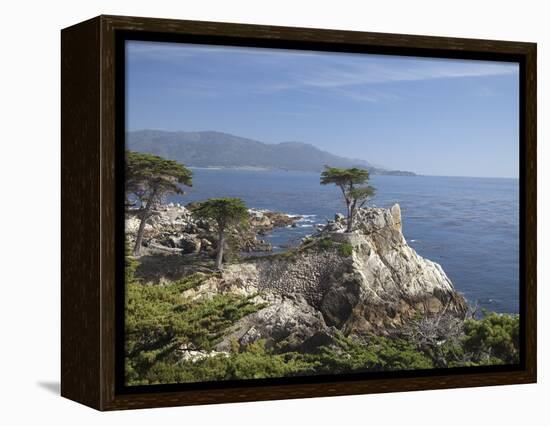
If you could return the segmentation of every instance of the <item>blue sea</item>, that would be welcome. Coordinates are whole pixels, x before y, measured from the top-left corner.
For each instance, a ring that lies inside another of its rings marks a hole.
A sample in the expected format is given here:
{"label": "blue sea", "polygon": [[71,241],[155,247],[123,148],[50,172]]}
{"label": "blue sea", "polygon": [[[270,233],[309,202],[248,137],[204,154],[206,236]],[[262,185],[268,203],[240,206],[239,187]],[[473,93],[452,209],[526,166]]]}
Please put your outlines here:
{"label": "blue sea", "polygon": [[[441,264],[458,291],[464,294],[470,303],[477,303],[479,307],[498,312],[519,313],[519,183],[518,179],[416,176],[371,176],[371,184],[377,188],[377,194],[370,204],[380,207],[391,207],[395,202],[401,205],[404,235],[409,244],[422,256]],[[337,187],[319,185],[319,173],[287,171],[263,171],[216,169],[194,169],[193,187],[188,189],[185,195],[171,197],[168,201],[185,204],[213,197],[239,197],[251,208],[274,210],[304,216],[296,228],[279,228],[265,238],[279,251],[298,243],[302,237],[314,232],[314,226],[334,217],[335,212],[344,213],[345,207]]]}

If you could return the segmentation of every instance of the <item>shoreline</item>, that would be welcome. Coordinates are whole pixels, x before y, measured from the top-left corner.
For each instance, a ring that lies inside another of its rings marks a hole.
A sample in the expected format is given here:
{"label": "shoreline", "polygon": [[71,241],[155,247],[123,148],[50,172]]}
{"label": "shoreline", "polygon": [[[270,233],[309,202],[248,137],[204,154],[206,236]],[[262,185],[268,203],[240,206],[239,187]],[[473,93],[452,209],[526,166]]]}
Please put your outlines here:
{"label": "shoreline", "polygon": [[[256,166],[186,166],[192,170],[225,170],[248,171],[268,172],[271,171],[291,172],[312,173],[318,174],[323,170],[310,170],[296,169],[280,168]],[[412,177],[423,176],[412,172],[400,171],[382,171],[376,170],[371,172],[371,176],[397,176]]]}
{"label": "shoreline", "polygon": [[[491,176],[470,176],[448,175],[436,175],[416,173],[411,172],[395,173],[390,172],[388,173],[371,173],[372,177],[384,176],[399,177],[430,178],[458,179],[463,180],[469,179],[476,180],[500,180],[519,181],[519,177]],[[321,171],[309,170],[303,170],[291,169],[248,166],[186,166],[192,170],[206,170],[229,171],[240,171],[263,172],[280,172],[317,174]]]}

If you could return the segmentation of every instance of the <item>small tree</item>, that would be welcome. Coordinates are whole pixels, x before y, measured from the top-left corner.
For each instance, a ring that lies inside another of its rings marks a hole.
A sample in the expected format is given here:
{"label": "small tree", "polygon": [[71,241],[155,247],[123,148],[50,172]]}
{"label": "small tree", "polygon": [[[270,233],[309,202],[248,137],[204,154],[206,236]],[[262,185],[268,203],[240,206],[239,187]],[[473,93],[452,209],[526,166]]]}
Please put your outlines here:
{"label": "small tree", "polygon": [[353,168],[344,169],[325,166],[325,170],[321,174],[321,179],[320,183],[323,185],[334,184],[339,187],[344,197],[347,209],[347,225],[346,232],[351,232],[353,228],[354,217],[357,209],[363,207],[369,198],[375,195],[375,188],[369,185],[361,186],[367,184],[369,180],[369,173],[367,169]]}
{"label": "small tree", "polygon": [[192,186],[192,172],[184,166],[173,160],[168,160],[158,156],[130,151],[126,151],[126,168],[125,185],[127,205],[131,205],[130,196],[139,203],[139,212],[140,222],[133,251],[135,256],[139,255],[146,222],[150,215],[154,206],[162,201],[164,197],[170,194],[183,194],[180,185]]}
{"label": "small tree", "polygon": [[198,204],[200,205],[193,210],[193,214],[198,218],[214,220],[216,222],[218,230],[218,240],[217,245],[218,249],[216,259],[216,268],[221,270],[223,259],[223,254],[227,228],[232,225],[237,225],[245,220],[248,216],[248,211],[243,201],[238,198],[213,198]]}

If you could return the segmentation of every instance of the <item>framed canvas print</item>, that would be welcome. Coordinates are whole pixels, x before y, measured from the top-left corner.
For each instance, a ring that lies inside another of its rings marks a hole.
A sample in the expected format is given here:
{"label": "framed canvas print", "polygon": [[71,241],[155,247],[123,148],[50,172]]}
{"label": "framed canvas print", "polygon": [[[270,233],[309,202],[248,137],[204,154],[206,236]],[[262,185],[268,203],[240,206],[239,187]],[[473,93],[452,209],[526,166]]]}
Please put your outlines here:
{"label": "framed canvas print", "polygon": [[536,45],[531,43],[461,39],[140,18],[102,16],[62,30],[62,395],[102,410],[536,382]]}

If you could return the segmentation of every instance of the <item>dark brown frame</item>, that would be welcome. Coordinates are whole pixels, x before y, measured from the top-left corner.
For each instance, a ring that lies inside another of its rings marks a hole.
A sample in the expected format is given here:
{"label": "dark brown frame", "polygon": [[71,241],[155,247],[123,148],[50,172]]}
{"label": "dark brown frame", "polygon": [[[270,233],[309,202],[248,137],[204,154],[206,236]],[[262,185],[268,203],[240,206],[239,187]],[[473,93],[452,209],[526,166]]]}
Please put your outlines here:
{"label": "dark brown frame", "polygon": [[[99,16],[61,31],[62,58],[62,200],[61,395],[100,410],[108,410],[342,395],[527,383],[536,383],[536,44],[528,43],[296,28],[112,16]],[[247,387],[243,386],[156,393],[120,394],[115,388],[116,314],[116,246],[114,237],[117,220],[116,207],[115,145],[116,135],[116,33],[167,34],[207,37],[249,46],[274,42],[297,48],[312,48],[316,50],[356,51],[472,59],[510,58],[520,62],[520,141],[521,220],[523,225],[520,235],[523,289],[521,300],[522,308],[523,361],[519,369],[459,375],[442,374],[418,377],[385,378]]]}

